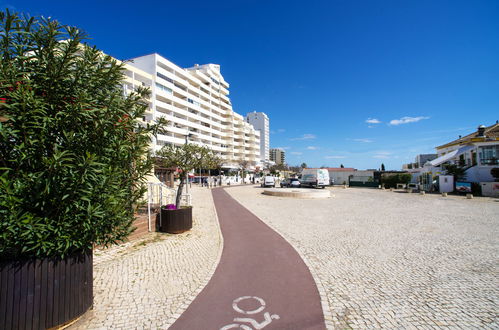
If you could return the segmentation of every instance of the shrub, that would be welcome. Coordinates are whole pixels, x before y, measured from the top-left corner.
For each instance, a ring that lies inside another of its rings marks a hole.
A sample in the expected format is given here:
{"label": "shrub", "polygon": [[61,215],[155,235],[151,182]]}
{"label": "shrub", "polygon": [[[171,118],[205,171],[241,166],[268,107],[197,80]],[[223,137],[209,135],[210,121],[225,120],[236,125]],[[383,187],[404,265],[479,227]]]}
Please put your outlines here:
{"label": "shrub", "polygon": [[85,33],[74,27],[64,26],[52,19],[34,18],[8,12],[0,12],[0,97],[2,101],[0,107],[0,259],[9,259],[35,257],[62,257],[70,253],[90,248],[95,244],[107,246],[122,240],[131,232],[130,226],[134,218],[134,207],[144,193],[143,181],[152,165],[147,153],[151,135],[159,127],[146,125],[140,120],[148,106],[142,100],[149,92],[143,88],[125,97],[122,89],[123,65],[98,50],[83,43],[86,38]]}
{"label": "shrub", "polygon": [[381,184],[386,188],[396,188],[397,183],[407,184],[411,181],[412,175],[407,173],[402,173],[400,174],[383,174],[381,178]]}
{"label": "shrub", "polygon": [[472,194],[475,196],[482,196],[482,188],[480,184],[481,183],[475,182],[471,182],[471,186]]}
{"label": "shrub", "polygon": [[494,177],[495,181],[499,181],[499,168],[497,167],[493,168],[492,168],[490,172],[493,177]]}

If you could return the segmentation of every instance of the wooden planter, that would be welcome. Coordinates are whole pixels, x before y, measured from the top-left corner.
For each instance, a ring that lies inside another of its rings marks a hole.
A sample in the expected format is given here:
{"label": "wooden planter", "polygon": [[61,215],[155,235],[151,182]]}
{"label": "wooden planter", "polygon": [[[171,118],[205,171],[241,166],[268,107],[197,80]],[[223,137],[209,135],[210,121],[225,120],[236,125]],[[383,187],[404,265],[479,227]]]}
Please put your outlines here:
{"label": "wooden planter", "polygon": [[184,232],[192,228],[192,207],[191,207],[174,210],[167,210],[163,208],[161,210],[161,223],[159,227],[159,231],[164,232],[176,234]]}
{"label": "wooden planter", "polygon": [[48,258],[42,259],[31,259],[20,261],[0,261],[0,329],[46,329],[67,323],[83,314],[93,305],[93,256],[91,251],[76,253],[63,259]]}

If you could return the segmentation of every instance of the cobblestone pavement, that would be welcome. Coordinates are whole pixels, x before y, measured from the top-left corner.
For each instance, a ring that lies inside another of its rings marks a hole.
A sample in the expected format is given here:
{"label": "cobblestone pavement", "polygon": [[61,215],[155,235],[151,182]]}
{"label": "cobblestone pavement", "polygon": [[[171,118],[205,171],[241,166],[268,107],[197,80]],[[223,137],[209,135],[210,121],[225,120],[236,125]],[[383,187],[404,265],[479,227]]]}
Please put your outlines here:
{"label": "cobblestone pavement", "polygon": [[499,278],[498,274],[499,238],[499,201],[489,198],[477,198],[469,200],[458,196],[421,195],[360,188],[332,189],[333,198],[318,200],[311,199],[305,200],[261,195],[261,188],[249,186],[229,188],[228,192],[253,213],[276,230],[294,246],[310,268],[320,292],[327,325],[333,329],[371,329],[376,328],[399,329],[499,329]]}
{"label": "cobblestone pavement", "polygon": [[70,329],[147,329],[166,328],[174,322],[209,281],[219,261],[223,244],[210,190],[206,188],[194,187],[191,192],[193,196],[193,229],[188,232],[176,235],[152,233],[143,239],[105,250],[94,252],[94,307],[80,320],[70,327]]}

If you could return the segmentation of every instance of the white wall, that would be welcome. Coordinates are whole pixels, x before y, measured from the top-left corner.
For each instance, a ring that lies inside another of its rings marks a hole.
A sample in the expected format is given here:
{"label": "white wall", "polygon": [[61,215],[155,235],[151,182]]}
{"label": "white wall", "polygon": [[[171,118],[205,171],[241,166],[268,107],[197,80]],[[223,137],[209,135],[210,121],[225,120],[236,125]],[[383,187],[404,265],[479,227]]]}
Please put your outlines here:
{"label": "white wall", "polygon": [[466,180],[472,182],[492,182],[495,180],[494,179],[490,172],[493,167],[489,166],[476,166],[469,168],[466,172]]}

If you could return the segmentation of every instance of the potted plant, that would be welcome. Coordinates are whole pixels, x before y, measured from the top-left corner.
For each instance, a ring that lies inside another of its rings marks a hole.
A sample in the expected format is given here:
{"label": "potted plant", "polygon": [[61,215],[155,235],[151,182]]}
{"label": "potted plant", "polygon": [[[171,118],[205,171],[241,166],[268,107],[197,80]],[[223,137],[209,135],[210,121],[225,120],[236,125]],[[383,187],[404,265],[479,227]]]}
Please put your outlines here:
{"label": "potted plant", "polygon": [[98,50],[83,43],[86,37],[84,32],[74,27],[64,26],[52,19],[28,17],[7,11],[0,13],[0,101],[0,202],[0,329],[42,329],[56,327],[75,319],[89,309],[93,301],[93,280],[92,249],[94,245],[107,246],[125,239],[131,231],[131,224],[134,219],[134,206],[142,198],[145,188],[142,181],[150,171],[152,163],[147,156],[150,137],[159,127],[140,123],[147,106],[142,100],[149,92],[143,88],[125,97],[121,88],[124,75],[123,65]]}
{"label": "potted plant", "polygon": [[217,168],[220,163],[220,159],[208,148],[194,144],[189,144],[187,142],[181,146],[169,145],[164,146],[157,154],[157,162],[163,166],[177,168],[179,173],[180,179],[177,190],[175,204],[166,205],[161,207],[161,214],[159,227],[159,231],[177,234],[192,229],[192,207],[188,205],[181,207],[181,201],[184,185],[187,184],[188,173],[195,169],[202,168]]}

